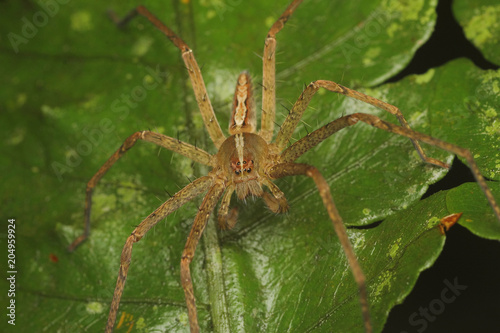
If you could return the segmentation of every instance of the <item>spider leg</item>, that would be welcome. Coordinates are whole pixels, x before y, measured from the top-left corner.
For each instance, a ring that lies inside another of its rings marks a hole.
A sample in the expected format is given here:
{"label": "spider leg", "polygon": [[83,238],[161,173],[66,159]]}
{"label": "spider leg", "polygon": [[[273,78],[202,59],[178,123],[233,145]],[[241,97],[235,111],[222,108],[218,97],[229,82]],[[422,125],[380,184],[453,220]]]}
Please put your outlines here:
{"label": "spider leg", "polygon": [[353,121],[349,114],[348,116],[344,116],[333,121],[310,133],[304,137],[299,140],[295,142],[282,152],[279,159],[281,163],[288,163],[293,162],[305,153],[332,135],[338,131],[346,127],[353,125]]}
{"label": "spider leg", "polygon": [[[263,184],[270,189],[271,193],[266,192],[262,192],[262,198],[270,210],[275,213],[283,213],[287,212],[289,208],[288,203],[282,191],[271,180],[266,177],[261,180]],[[234,186],[229,186],[226,190],[221,201],[218,213],[219,228],[228,230],[233,228],[236,224],[238,216],[238,211],[236,207],[229,209],[231,198],[235,190]]]}
{"label": "spider leg", "polygon": [[192,260],[198,243],[204,230],[209,217],[217,203],[224,190],[224,184],[220,183],[215,183],[207,192],[196,216],[181,257],[181,283],[183,287],[185,295],[187,306],[191,333],[198,333],[199,329],[196,306],[192,281],[189,267]]}
{"label": "spider leg", "polygon": [[359,121],[364,122],[374,127],[393,133],[423,142],[450,152],[462,157],[465,159],[476,180],[488,201],[498,220],[500,221],[500,208],[497,203],[484,178],[481,174],[472,154],[469,150],[424,134],[417,132],[405,127],[399,126],[393,124],[382,120],[376,116],[362,113],[356,113],[349,116],[351,124],[354,124]]}
{"label": "spider leg", "polygon": [[137,132],[128,137],[118,150],[112,155],[96,173],[87,184],[84,214],[85,228],[83,234],[78,237],[69,245],[68,250],[72,251],[88,238],[90,231],[90,221],[93,190],[99,181],[121,156],[123,156],[129,149],[133,147],[138,140],[142,140],[154,143],[167,149],[185,156],[196,162],[210,166],[213,166],[212,157],[210,154],[196,147],[173,138],[158,133],[146,131]]}
{"label": "spider leg", "polygon": [[133,244],[137,242],[154,226],[161,220],[181,206],[206,190],[213,184],[213,178],[210,176],[204,176],[192,182],[178,192],[153,212],[137,226],[127,239],[122,251],[120,268],[106,327],[106,332],[112,332],[127,276],[128,270],[130,264]]}
{"label": "spider leg", "polygon": [[146,8],[143,6],[138,6],[121,19],[112,11],[108,12],[109,16],[118,27],[122,27],[139,14],[145,17],[163,33],[182,53],[182,57],[189,74],[198,106],[202,115],[203,120],[211,139],[218,149],[224,141],[225,137],[215,116],[204,82],[200,69],[195,59],[192,51],[186,43],[169,28],[165,25]]}
{"label": "spider leg", "polygon": [[267,192],[263,192],[262,198],[267,206],[272,212],[277,213],[284,213],[288,211],[289,207],[287,202],[285,198],[283,198],[280,200],[276,199],[274,196]]}
{"label": "spider leg", "polygon": [[263,82],[262,105],[261,128],[260,134],[266,142],[270,142],[273,136],[275,116],[275,64],[276,42],[275,35],[282,29],[286,22],[303,0],[294,0],[287,8],[280,17],[269,30],[265,43],[263,57]]}
{"label": "spider leg", "polygon": [[279,189],[277,185],[272,182],[271,180],[267,178],[262,179],[263,184],[268,187],[272,194],[271,195],[265,191],[262,197],[270,210],[276,213],[284,213],[288,211],[289,207],[288,203],[283,192]]}
{"label": "spider leg", "polygon": [[[402,127],[410,129],[409,125],[401,112],[397,107],[372,97],[351,89],[345,87],[331,81],[322,80],[318,80],[309,84],[299,97],[280,129],[276,139],[277,148],[281,151],[285,148],[304,112],[315,93],[321,88],[353,98],[380,108],[396,116]],[[427,157],[416,138],[409,137],[421,158],[425,162],[446,168],[450,168],[448,164],[433,158]]]}
{"label": "spider leg", "polygon": [[346,127],[354,125],[360,121],[364,122],[374,127],[393,133],[440,148],[465,158],[476,180],[488,201],[499,221],[500,219],[500,209],[477,165],[470,151],[469,150],[416,131],[406,127],[396,125],[382,120],[376,116],[362,113],[357,113],[345,116],[335,120],[315,131],[291,145],[280,155],[280,161],[283,163],[293,162],[304,153],[324,140],[334,133]]}
{"label": "spider leg", "polygon": [[366,284],[366,280],[347,235],[346,230],[341,217],[335,205],[331,195],[329,185],[319,171],[315,167],[304,164],[290,163],[274,165],[270,170],[269,175],[273,178],[279,178],[287,176],[300,175],[305,175],[313,179],[321,197],[324,205],[327,210],[332,223],[348,261],[355,280],[358,286],[363,318],[366,332],[372,332],[367,295]]}
{"label": "spider leg", "polygon": [[220,229],[232,229],[237,221],[237,212],[236,208],[233,208],[230,213],[229,208],[232,195],[235,189],[234,186],[229,186],[226,190],[221,201],[220,206],[218,212],[218,224]]}

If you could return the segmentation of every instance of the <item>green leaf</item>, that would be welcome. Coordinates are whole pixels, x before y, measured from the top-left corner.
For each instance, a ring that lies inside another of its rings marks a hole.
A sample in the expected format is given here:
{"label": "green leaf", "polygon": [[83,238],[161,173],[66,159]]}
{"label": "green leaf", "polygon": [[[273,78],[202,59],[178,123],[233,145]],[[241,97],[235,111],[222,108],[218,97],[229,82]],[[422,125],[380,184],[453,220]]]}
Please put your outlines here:
{"label": "green leaf", "polygon": [[[475,184],[467,183],[448,191],[447,199],[447,207],[450,212],[462,212],[461,224],[475,234],[484,238],[491,239],[500,240],[500,225],[494,216],[494,214],[485,197],[482,198],[480,188]],[[498,184],[492,184],[492,190],[496,197],[498,197],[500,189]]]}
{"label": "green leaf", "polygon": [[[182,157],[140,142],[107,173],[94,192],[91,238],[73,253],[66,253],[66,246],[83,231],[83,210],[86,182],[132,132],[151,129],[215,152],[205,133],[178,50],[143,18],[135,19],[124,32],[113,27],[104,14],[109,5],[122,15],[135,6],[134,1],[59,4],[51,9],[29,1],[5,4],[5,20],[1,20],[0,76],[4,84],[0,93],[0,127],[3,183],[1,192],[3,221],[16,218],[17,324],[25,331],[102,331],[116,280],[123,243],[136,225],[167,198],[190,181],[206,172]],[[353,1],[347,2],[305,1],[278,35],[277,125],[282,123],[287,111],[300,94],[303,84],[318,79],[332,80],[399,106],[414,129],[472,150],[498,201],[499,159],[498,94],[499,71],[481,71],[465,60],[458,60],[418,76],[374,87],[403,69],[433,30],[436,1]],[[220,232],[210,225],[191,265],[202,332],[363,331],[356,285],[313,182],[303,176],[276,181],[291,205],[290,213],[278,216],[267,211],[261,200],[232,201],[239,210],[239,222],[233,231]],[[448,213],[465,212],[460,224],[476,230],[481,237],[498,239],[498,225],[476,184],[464,186],[418,201],[429,185],[443,176],[447,171],[422,163],[408,140],[361,124],[338,133],[298,160],[315,166],[325,175],[346,225],[359,227],[383,220],[377,227],[349,229],[349,235],[368,280],[369,298],[375,331],[381,331],[391,308],[402,301],[411,290],[421,271],[433,264],[445,241],[435,225]],[[236,75],[245,68],[254,75],[255,93],[260,99],[261,61],[255,54],[261,54],[267,30],[286,7],[288,1],[270,2],[198,2],[187,5],[144,1],[147,7],[182,36],[195,52],[221,126],[226,129]],[[188,332],[189,328],[179,270],[180,257],[200,200],[190,202],[156,226],[133,249],[132,262],[120,308],[115,332],[148,331]],[[392,116],[360,102],[322,91],[318,92],[294,135],[294,140],[344,114],[367,112],[395,122]],[[452,155],[431,147],[424,147],[430,156],[450,162]],[[479,209],[469,214],[471,202],[478,202]],[[9,290],[4,279],[1,290]],[[463,191],[471,195],[464,202]]]}
{"label": "green leaf", "polygon": [[469,40],[479,49],[486,59],[496,64],[500,63],[500,57],[498,53],[498,47],[500,32],[500,6],[496,0],[483,0],[479,1],[467,0],[465,1],[458,1],[453,3],[453,12],[459,23],[464,29],[465,36]]}

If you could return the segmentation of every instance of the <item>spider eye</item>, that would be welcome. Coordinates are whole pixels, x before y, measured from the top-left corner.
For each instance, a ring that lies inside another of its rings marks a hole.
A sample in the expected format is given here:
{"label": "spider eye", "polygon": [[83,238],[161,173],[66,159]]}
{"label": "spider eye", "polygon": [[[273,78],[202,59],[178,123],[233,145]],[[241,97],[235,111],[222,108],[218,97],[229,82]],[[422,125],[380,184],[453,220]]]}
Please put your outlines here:
{"label": "spider eye", "polygon": [[250,167],[249,169],[248,167],[247,172],[250,173],[252,169]]}

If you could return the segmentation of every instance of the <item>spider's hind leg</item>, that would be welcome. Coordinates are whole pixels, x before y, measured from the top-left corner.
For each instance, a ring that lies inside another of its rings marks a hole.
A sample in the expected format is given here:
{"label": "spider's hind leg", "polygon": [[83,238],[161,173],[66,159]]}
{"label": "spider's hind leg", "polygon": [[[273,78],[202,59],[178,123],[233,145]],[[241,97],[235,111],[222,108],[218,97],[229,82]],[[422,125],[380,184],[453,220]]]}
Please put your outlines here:
{"label": "spider's hind leg", "polygon": [[335,231],[341,244],[343,250],[346,256],[354,278],[358,286],[359,292],[359,298],[361,306],[361,311],[366,332],[373,332],[370,317],[370,312],[368,302],[368,296],[366,282],[366,278],[357,259],[356,255],[351,244],[341,217],[336,207],[330,192],[330,187],[322,175],[315,167],[304,164],[288,163],[277,164],[270,169],[270,176],[274,178],[281,178],[286,176],[303,175],[312,178],[318,190],[320,196],[331,220]]}

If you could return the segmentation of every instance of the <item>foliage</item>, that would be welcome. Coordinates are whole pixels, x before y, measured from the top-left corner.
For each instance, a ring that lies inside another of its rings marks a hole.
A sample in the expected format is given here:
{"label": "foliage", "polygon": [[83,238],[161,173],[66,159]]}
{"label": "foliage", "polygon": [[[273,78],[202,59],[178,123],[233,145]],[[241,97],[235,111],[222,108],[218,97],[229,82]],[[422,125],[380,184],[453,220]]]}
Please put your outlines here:
{"label": "foliage", "polygon": [[[206,171],[195,166],[189,161],[148,144],[138,144],[104,177],[94,195],[91,238],[74,253],[66,253],[66,246],[82,232],[85,183],[130,133],[148,128],[215,151],[205,134],[178,51],[144,19],[136,19],[124,32],[115,28],[104,15],[108,5],[124,15],[136,2],[69,2],[52,8],[26,1],[6,3],[1,28],[0,76],[4,84],[0,94],[3,176],[1,195],[3,220],[17,218],[18,312],[18,322],[25,331],[99,331],[104,326],[117,275],[121,248],[133,228],[172,193]],[[363,1],[335,2],[307,0],[278,35],[278,125],[300,93],[302,85],[316,79],[330,79],[399,106],[414,129],[472,150],[498,201],[500,172],[498,104],[499,71],[482,71],[463,59],[392,84],[378,85],[404,68],[416,50],[430,35],[434,26],[436,1]],[[234,202],[241,212],[236,229],[221,233],[210,227],[192,267],[202,331],[296,332],[363,331],[356,286],[316,190],[309,179],[298,177],[277,181],[291,204],[290,213],[279,217],[267,211],[261,201]],[[391,308],[402,301],[411,290],[420,272],[433,264],[446,241],[436,227],[440,218],[455,212],[465,212],[460,223],[483,238],[500,239],[499,225],[476,184],[467,184],[418,201],[429,185],[444,176],[447,171],[422,163],[408,140],[358,124],[337,134],[299,160],[317,166],[329,181],[335,201],[349,229],[349,234],[367,278],[374,328],[381,331]],[[180,3],[144,1],[145,6],[182,35],[195,52],[222,128],[226,128],[236,75],[244,68],[253,73],[256,84],[261,78],[261,55],[264,37],[288,2],[255,1],[247,7],[241,1]],[[136,331],[188,332],[187,315],[179,279],[180,256],[199,201],[188,204],[159,224],[134,249],[132,263],[119,314],[124,320],[117,332],[127,331],[132,323]],[[366,112],[394,122],[393,116],[359,102],[321,91],[314,99],[294,137],[299,138],[345,113]],[[428,155],[451,162],[451,154],[426,146]],[[210,313],[218,301],[229,325]],[[209,293],[223,287],[224,297]],[[31,34],[26,22],[38,23]]]}

